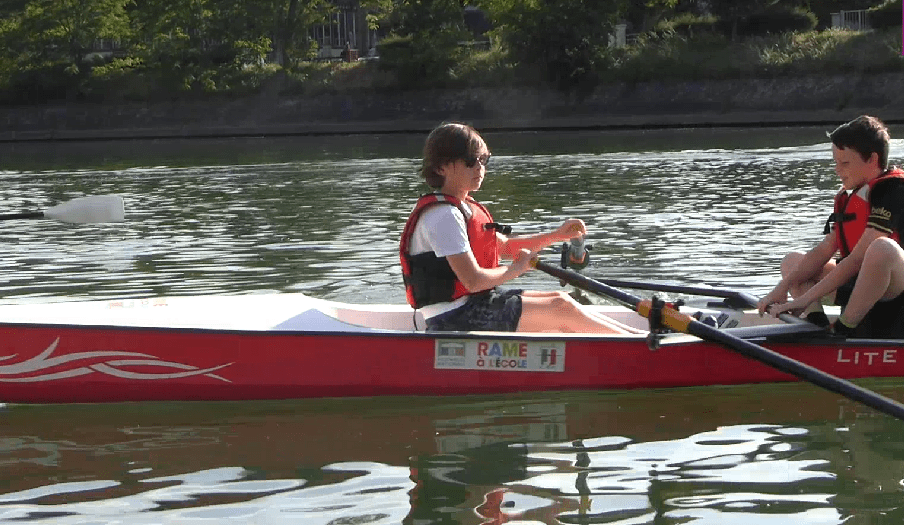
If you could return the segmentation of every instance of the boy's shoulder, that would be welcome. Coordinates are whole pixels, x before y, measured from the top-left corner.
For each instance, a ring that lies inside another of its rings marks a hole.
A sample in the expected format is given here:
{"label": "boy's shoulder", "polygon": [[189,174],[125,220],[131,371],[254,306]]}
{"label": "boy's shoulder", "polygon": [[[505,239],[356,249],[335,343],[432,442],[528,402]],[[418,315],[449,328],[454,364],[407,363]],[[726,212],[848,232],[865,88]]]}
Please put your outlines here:
{"label": "boy's shoulder", "polygon": [[876,181],[873,186],[873,191],[879,188],[883,191],[895,191],[904,188],[904,173],[897,169],[897,172],[893,172],[895,176],[885,176]]}

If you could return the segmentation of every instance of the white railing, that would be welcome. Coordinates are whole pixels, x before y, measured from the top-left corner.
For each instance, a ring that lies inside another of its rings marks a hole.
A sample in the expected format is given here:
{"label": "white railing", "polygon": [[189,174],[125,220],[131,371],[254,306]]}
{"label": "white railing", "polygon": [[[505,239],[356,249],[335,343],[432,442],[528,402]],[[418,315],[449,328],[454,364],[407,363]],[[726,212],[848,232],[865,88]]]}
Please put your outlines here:
{"label": "white railing", "polygon": [[617,24],[614,28],[614,32],[609,35],[608,43],[609,47],[624,47],[627,42],[626,24]]}
{"label": "white railing", "polygon": [[841,11],[837,13],[832,13],[832,27],[857,31],[870,30],[870,25],[867,10],[854,10],[852,11]]}

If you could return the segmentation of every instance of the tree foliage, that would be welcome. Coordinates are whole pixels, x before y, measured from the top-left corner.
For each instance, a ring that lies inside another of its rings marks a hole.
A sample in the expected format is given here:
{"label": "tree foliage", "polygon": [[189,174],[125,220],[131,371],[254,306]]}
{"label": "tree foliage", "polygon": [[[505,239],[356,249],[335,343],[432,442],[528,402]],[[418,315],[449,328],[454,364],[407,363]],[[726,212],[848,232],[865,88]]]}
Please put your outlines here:
{"label": "tree foliage", "polygon": [[[10,12],[0,27],[0,44],[4,46],[5,63],[14,70],[11,84],[33,95],[48,91],[59,95],[61,91],[71,98],[84,83],[90,74],[95,58],[89,53],[97,39],[119,40],[129,38],[129,23],[125,7],[129,0],[31,0],[22,6],[19,11]],[[31,90],[38,87],[37,92]]]}
{"label": "tree foliage", "polygon": [[[7,92],[46,98],[61,97],[63,91],[70,98],[88,93],[92,71],[108,77],[118,70],[128,70],[152,81],[162,91],[216,92],[240,89],[250,71],[272,61],[283,67],[291,67],[294,61],[308,59],[314,50],[307,31],[314,24],[324,22],[335,8],[329,0],[188,0],[177,2],[166,0],[11,0],[0,4],[0,69]],[[99,38],[118,43],[115,57],[92,52]]]}
{"label": "tree foliage", "polygon": [[132,19],[137,37],[132,47],[132,54],[167,87],[190,91],[215,92],[232,87],[244,65],[263,63],[271,49],[275,17],[272,3],[237,0],[190,0],[183,2],[171,2],[167,0],[136,0]]}
{"label": "tree foliage", "polygon": [[425,78],[440,83],[448,80],[448,71],[458,60],[462,51],[458,43],[470,39],[465,29],[462,5],[459,0],[397,0],[386,14],[390,35],[380,43],[381,68],[395,73],[400,83],[405,86],[424,85]]}
{"label": "tree foliage", "polygon": [[[27,0],[0,0],[0,100],[24,102],[109,95],[111,91],[135,89],[141,98],[156,92],[166,97],[194,93],[244,93],[257,89],[273,76],[280,80],[267,85],[282,85],[282,72],[293,74],[292,79],[301,79],[317,49],[310,28],[328,22],[339,0]],[[398,86],[438,86],[467,81],[463,75],[479,74],[478,69],[463,74],[459,64],[474,54],[467,45],[474,37],[465,27],[464,6],[481,7],[491,21],[492,53],[511,75],[532,80],[538,78],[564,89],[593,86],[624,58],[609,45],[616,24],[627,23],[630,32],[657,31],[662,34],[678,32],[679,23],[667,23],[684,17],[686,30],[680,36],[692,39],[705,28],[730,28],[727,32],[742,41],[745,32],[805,30],[813,26],[813,12],[822,26],[830,12],[874,6],[879,0],[609,0],[600,3],[579,0],[358,0],[357,5],[366,11],[366,25],[381,34],[379,67],[392,72]],[[119,43],[115,53],[97,53],[96,44],[101,39]],[[876,18],[895,12],[895,0],[887,0],[884,10],[876,11]]]}
{"label": "tree foliage", "polygon": [[581,0],[485,0],[483,4],[487,7],[496,27],[496,36],[507,46],[515,60],[528,67],[538,68],[546,79],[563,88],[570,88],[595,79],[602,72],[598,59],[602,54],[601,50],[607,48],[615,25],[622,17],[627,7],[627,0],[618,0],[606,2],[585,2]]}

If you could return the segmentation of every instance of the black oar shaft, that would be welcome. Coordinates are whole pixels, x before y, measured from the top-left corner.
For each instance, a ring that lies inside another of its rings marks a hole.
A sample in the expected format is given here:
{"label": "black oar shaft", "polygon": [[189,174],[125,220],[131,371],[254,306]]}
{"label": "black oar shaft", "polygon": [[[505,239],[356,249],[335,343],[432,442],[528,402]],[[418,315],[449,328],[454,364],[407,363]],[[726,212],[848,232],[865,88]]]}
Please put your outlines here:
{"label": "black oar shaft", "polygon": [[44,212],[21,212],[23,213],[4,214],[0,214],[0,221],[4,220],[27,219],[37,219],[44,218]]}
{"label": "black oar shaft", "polygon": [[790,374],[899,419],[904,420],[904,405],[874,392],[773,351],[746,340],[730,335],[723,331],[690,318],[687,333],[711,341],[718,342],[743,355],[761,362],[781,371]]}
{"label": "black oar shaft", "polygon": [[607,296],[627,305],[636,310],[641,299],[618,289],[589,278],[579,273],[552,265],[539,260],[534,260],[534,264],[535,268],[539,269],[572,285],[595,293]]}
{"label": "black oar shaft", "polygon": [[757,306],[757,300],[752,296],[746,293],[727,289],[678,285],[633,281],[614,279],[598,279],[598,282],[614,287],[618,287],[638,290],[661,291],[659,292],[693,295],[722,298],[731,301],[731,305],[751,307]]}
{"label": "black oar shaft", "polygon": [[738,292],[718,288],[714,288],[687,286],[624,280],[616,279],[597,279],[598,282],[611,286],[640,290],[645,290],[684,294],[697,295],[724,298],[736,297]]}
{"label": "black oar shaft", "polygon": [[[709,341],[717,342],[742,355],[759,361],[783,372],[790,374],[904,421],[904,405],[891,399],[773,351],[703,323],[670,307],[665,307],[662,311],[662,324],[676,331],[696,336]],[[652,303],[572,271],[536,260],[535,267],[572,285],[593,293],[610,297],[630,307],[644,317],[649,317],[652,310]]]}

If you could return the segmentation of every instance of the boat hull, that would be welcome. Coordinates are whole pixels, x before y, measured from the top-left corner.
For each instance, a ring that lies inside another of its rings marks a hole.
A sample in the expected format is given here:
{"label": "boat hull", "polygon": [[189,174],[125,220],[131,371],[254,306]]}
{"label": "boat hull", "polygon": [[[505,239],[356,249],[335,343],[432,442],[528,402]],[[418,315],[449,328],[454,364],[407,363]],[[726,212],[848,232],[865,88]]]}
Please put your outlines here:
{"label": "boat hull", "polygon": [[[636,389],[791,381],[795,378],[718,345],[683,337],[651,351],[644,336],[555,336],[536,334],[385,332],[362,333],[285,331],[281,332],[94,326],[0,324],[0,403],[58,403],[169,400],[239,400],[398,395],[458,395],[542,391]],[[810,337],[790,342],[758,341],[766,347],[833,375],[847,379],[904,376],[901,341],[838,341]]]}

